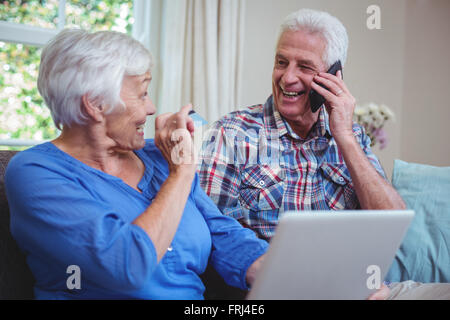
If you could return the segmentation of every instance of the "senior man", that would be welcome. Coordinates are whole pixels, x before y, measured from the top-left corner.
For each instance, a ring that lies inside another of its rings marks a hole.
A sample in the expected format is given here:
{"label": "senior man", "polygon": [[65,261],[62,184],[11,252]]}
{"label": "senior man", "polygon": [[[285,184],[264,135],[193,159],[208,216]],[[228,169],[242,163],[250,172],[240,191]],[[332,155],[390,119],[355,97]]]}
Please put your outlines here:
{"label": "senior man", "polygon": [[[259,237],[268,240],[272,237],[281,212],[292,210],[391,209],[406,209],[405,203],[387,180],[382,167],[370,148],[370,140],[361,126],[352,121],[356,102],[343,80],[341,70],[334,75],[325,72],[337,61],[345,63],[348,44],[348,38],[345,28],[339,20],[324,12],[302,9],[287,16],[281,27],[276,49],[272,78],[272,94],[265,103],[230,113],[212,125],[211,129],[203,144],[200,171],[200,184],[224,214],[235,218],[255,231]],[[424,284],[408,281],[390,285],[390,291],[385,286],[374,298],[405,299],[450,299],[450,284]],[[325,101],[315,113],[311,108],[310,93],[312,89],[324,97]],[[228,288],[228,297],[243,296]]]}
{"label": "senior man", "polygon": [[[276,50],[272,78],[272,94],[263,105],[257,105],[227,115],[215,123],[204,142],[200,170],[200,184],[224,214],[235,218],[255,231],[259,237],[268,240],[273,236],[280,212],[291,210],[389,209],[406,209],[405,203],[386,179],[383,169],[370,148],[370,140],[363,128],[352,121],[355,100],[342,79],[342,72],[338,71],[336,75],[325,73],[336,61],[345,62],[348,44],[347,32],[341,22],[327,13],[306,9],[302,9],[287,16],[281,27]],[[369,299],[450,299],[450,283],[418,283],[411,280],[385,286]],[[312,111],[309,93],[314,90],[325,98],[325,102],[316,113]],[[228,297],[238,297],[243,295],[228,288]]]}
{"label": "senior man", "polygon": [[[353,122],[353,113],[356,102],[343,80],[341,70],[334,75],[325,72],[339,60],[343,66],[347,57],[348,37],[345,28],[339,20],[325,12],[303,9],[288,15],[281,26],[276,49],[272,78],[272,94],[263,105],[258,105],[231,113],[213,124],[203,144],[200,172],[200,184],[224,214],[235,218],[255,231],[259,237],[268,240],[272,237],[281,212],[292,210],[391,209],[406,209],[405,203],[387,180],[379,161],[370,149],[370,140],[361,126]],[[425,284],[407,281],[391,284],[390,289],[385,286],[370,299],[450,299],[450,284]],[[315,91],[324,97],[325,101],[315,113],[311,108],[310,90]],[[228,297],[239,297],[240,293],[228,289]]]}
{"label": "senior man", "polygon": [[[268,240],[273,236],[280,212],[292,210],[388,209],[405,209],[405,203],[387,180],[380,164],[370,148],[370,140],[361,126],[352,121],[356,101],[342,79],[342,71],[334,75],[325,72],[337,61],[345,63],[348,44],[348,37],[344,26],[335,18],[324,12],[303,9],[289,15],[282,25],[276,49],[272,78],[272,94],[263,105],[257,105],[227,115],[213,125],[209,136],[204,140],[200,171],[201,185],[225,215],[232,216],[251,228],[262,238]],[[325,102],[315,113],[311,109],[309,94],[313,90],[325,97]]]}

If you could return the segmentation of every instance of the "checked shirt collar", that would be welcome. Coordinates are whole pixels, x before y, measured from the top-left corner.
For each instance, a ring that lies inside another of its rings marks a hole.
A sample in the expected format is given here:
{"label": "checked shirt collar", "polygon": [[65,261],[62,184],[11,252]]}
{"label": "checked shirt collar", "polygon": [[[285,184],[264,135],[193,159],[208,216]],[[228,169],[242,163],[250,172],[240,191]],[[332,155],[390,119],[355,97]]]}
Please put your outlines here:
{"label": "checked shirt collar", "polygon": [[330,140],[332,136],[329,127],[329,117],[324,107],[320,108],[318,120],[313,126],[308,135],[306,139],[301,138],[295,133],[287,122],[275,108],[272,94],[267,100],[263,107],[264,117],[264,124],[267,135],[272,130],[276,129],[278,133],[278,137],[280,138],[286,135],[293,139],[301,142],[305,142],[314,138],[318,137],[322,137],[328,140]]}

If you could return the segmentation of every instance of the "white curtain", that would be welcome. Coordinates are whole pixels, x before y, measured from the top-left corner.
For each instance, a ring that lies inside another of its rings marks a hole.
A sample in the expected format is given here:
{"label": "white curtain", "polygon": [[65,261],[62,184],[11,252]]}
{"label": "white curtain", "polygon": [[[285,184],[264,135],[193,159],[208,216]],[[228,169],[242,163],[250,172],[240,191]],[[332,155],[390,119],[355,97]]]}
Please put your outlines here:
{"label": "white curtain", "polygon": [[[134,0],[135,23],[133,29],[133,36],[149,48],[154,58],[153,77],[150,93],[158,109],[158,113],[175,112],[182,106],[192,102],[195,110],[210,123],[239,107],[241,80],[240,72],[243,56],[242,52],[243,46],[245,0],[172,0],[168,1],[160,0]],[[153,135],[152,123],[146,133],[148,137]]]}

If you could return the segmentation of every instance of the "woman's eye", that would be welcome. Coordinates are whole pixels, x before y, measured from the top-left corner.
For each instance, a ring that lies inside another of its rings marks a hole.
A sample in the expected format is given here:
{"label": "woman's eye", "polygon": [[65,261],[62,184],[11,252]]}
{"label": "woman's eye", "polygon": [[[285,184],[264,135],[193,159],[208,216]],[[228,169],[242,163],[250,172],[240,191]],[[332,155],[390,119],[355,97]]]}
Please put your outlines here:
{"label": "woman's eye", "polygon": [[147,91],[140,97],[143,99],[144,99],[148,96],[148,92]]}

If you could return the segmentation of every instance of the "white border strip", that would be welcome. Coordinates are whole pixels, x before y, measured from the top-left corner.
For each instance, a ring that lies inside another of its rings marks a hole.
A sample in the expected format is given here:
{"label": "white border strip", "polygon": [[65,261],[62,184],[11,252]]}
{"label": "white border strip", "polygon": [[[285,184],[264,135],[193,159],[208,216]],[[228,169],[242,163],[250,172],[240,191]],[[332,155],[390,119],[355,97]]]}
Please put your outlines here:
{"label": "white border strip", "polygon": [[39,46],[43,46],[53,37],[58,33],[58,29],[49,29],[27,25],[10,22],[0,21],[0,41],[6,42],[21,43],[29,45]]}
{"label": "white border strip", "polygon": [[42,140],[42,141],[26,139],[0,139],[0,146],[32,146],[43,143],[49,141],[47,140]]}

